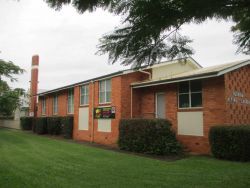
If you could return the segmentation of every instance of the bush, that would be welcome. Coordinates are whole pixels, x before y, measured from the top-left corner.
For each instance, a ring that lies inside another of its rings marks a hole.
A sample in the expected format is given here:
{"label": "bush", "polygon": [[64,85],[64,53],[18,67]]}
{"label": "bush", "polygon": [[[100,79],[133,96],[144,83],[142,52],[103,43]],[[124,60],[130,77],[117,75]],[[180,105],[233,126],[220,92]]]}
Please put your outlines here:
{"label": "bush", "polygon": [[232,126],[216,126],[211,128],[209,134],[209,140],[212,154],[217,158],[224,159],[240,161],[250,161],[250,126],[248,125],[241,125],[237,126],[236,125]]}
{"label": "bush", "polygon": [[137,152],[144,153],[161,155],[165,155],[178,154],[182,152],[182,147],[178,142],[174,133],[171,128],[171,124],[168,120],[162,119],[124,119],[120,121],[119,132],[119,137],[118,144],[120,149]]}
{"label": "bush", "polygon": [[62,117],[61,120],[62,129],[62,133],[64,137],[65,138],[70,139],[72,138],[73,130],[73,120],[74,120],[73,116],[65,116],[67,117]]}
{"label": "bush", "polygon": [[47,119],[47,123],[48,133],[52,135],[59,135],[62,131],[61,121],[61,117],[48,117]]}
{"label": "bush", "polygon": [[40,118],[36,118],[34,125],[35,125],[33,131],[38,134],[46,134],[48,132],[47,129],[47,118],[45,117],[38,117]]}
{"label": "bush", "polygon": [[24,130],[32,130],[33,120],[35,118],[31,117],[21,117],[20,120],[21,129]]}

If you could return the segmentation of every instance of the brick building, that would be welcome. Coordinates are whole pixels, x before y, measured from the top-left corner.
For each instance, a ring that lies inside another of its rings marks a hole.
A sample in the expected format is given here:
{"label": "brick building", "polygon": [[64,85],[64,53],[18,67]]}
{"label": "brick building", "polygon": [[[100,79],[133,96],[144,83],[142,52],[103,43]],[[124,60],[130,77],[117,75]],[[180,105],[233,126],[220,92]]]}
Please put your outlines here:
{"label": "brick building", "polygon": [[[203,68],[191,58],[185,60],[171,61],[164,62],[150,67],[145,67],[139,70],[127,70],[121,71],[91,79],[38,94],[38,99],[37,110],[29,112],[38,116],[74,116],[73,139],[78,140],[90,141],[111,146],[116,146],[118,137],[119,120],[123,118],[168,118],[173,124],[173,128],[176,132],[178,139],[186,146],[189,151],[202,154],[209,153],[208,133],[211,126],[222,124],[250,124],[250,60],[241,61],[205,68]],[[36,95],[37,85],[37,76],[38,58],[33,58],[33,71],[32,75],[31,87],[34,95]]]}

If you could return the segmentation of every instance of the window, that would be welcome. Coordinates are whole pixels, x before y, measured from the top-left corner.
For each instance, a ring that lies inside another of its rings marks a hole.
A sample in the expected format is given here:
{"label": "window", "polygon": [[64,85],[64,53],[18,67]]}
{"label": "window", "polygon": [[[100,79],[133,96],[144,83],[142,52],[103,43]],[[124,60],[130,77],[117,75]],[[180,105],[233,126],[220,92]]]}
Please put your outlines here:
{"label": "window", "polygon": [[202,107],[202,85],[200,80],[194,80],[196,81],[191,81],[183,82],[179,83],[179,108],[187,108],[198,107]]}
{"label": "window", "polygon": [[107,80],[100,81],[99,84],[99,103],[107,103],[111,102],[111,79],[107,79]]}
{"label": "window", "polygon": [[54,115],[58,113],[58,98],[57,93],[55,96],[54,94],[53,101],[53,113]]}
{"label": "window", "polygon": [[73,114],[74,112],[74,89],[69,89],[68,92],[68,105],[67,109],[68,107],[68,112],[69,114]]}
{"label": "window", "polygon": [[46,98],[44,96],[42,99],[42,115],[45,115],[46,113]]}
{"label": "window", "polygon": [[81,92],[80,101],[80,105],[85,105],[89,104],[89,85],[83,85],[82,87],[81,85],[80,91],[81,89],[80,94]]}

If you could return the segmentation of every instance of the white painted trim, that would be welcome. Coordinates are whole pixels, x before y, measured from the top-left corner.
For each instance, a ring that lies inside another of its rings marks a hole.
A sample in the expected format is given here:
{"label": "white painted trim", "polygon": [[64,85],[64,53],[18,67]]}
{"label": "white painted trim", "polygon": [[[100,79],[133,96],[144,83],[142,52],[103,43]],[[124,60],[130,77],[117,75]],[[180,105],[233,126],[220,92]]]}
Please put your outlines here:
{"label": "white painted trim", "polygon": [[[204,76],[199,76],[194,78],[193,79],[191,75],[189,78],[185,78],[181,79],[176,78],[176,80],[171,81],[167,81],[167,80],[160,83],[153,83],[156,82],[158,81],[155,81],[151,83],[146,84],[140,83],[133,83],[130,85],[134,88],[141,88],[151,86],[161,85],[166,84],[175,83],[184,81],[188,81],[202,79],[216,77],[220,76],[232,71],[240,68],[250,64],[250,60],[246,60],[246,61],[237,65],[235,65],[231,67],[225,69],[219,72],[212,74],[214,75]],[[139,85],[139,84],[143,84],[144,85]],[[193,76],[195,76],[194,74]]]}
{"label": "white painted trim", "polygon": [[186,79],[182,79],[171,81],[167,81],[159,83],[154,83],[150,84],[150,83],[148,84],[136,86],[137,85],[132,85],[133,88],[141,88],[151,86],[161,85],[165,84],[176,83],[186,81],[197,80],[207,78],[216,77],[217,75],[216,76],[212,75],[213,76],[207,76],[194,78]]}
{"label": "white painted trim", "polygon": [[[169,65],[181,62],[183,62],[185,58],[181,59],[172,60],[163,62],[162,62],[158,64],[156,64],[152,66],[148,66],[142,69],[143,70],[154,68],[160,67],[162,66],[166,66],[166,64]],[[189,57],[187,57],[186,60],[186,62],[189,62],[197,68],[202,68],[202,66],[196,62],[193,58]]]}
{"label": "white painted trim", "polygon": [[94,80],[95,81],[101,81],[111,79],[115,77],[117,77],[125,74],[122,73],[117,75],[116,75],[103,78]]}
{"label": "white painted trim", "polygon": [[219,72],[218,75],[219,76],[227,73],[235,70],[245,66],[248,65],[250,65],[250,60],[246,60],[246,61],[239,64],[233,66],[225,69]]}
{"label": "white painted trim", "polygon": [[32,65],[31,69],[33,70],[34,69],[38,69],[40,67],[37,65]]}

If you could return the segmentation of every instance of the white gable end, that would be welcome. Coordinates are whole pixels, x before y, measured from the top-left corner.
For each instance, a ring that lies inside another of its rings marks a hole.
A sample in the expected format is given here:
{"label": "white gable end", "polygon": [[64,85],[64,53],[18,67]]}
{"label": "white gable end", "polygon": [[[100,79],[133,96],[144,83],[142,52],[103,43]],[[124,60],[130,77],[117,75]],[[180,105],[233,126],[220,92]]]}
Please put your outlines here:
{"label": "white gable end", "polygon": [[166,63],[161,65],[155,66],[152,67],[152,79],[155,80],[159,80],[163,79],[170,78],[175,75],[186,72],[193,70],[195,70],[201,68],[196,65],[198,64],[194,64],[191,60],[187,60],[186,62],[182,61],[178,61],[171,63]]}

